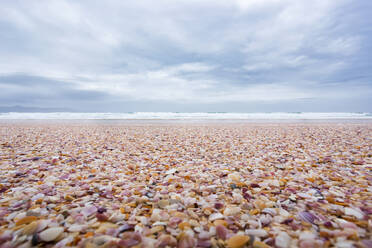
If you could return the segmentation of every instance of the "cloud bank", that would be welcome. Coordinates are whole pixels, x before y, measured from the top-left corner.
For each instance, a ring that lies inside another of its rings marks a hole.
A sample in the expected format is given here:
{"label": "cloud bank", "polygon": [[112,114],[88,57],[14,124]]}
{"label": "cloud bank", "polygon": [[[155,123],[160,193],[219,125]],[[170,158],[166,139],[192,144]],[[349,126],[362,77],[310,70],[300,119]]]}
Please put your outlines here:
{"label": "cloud bank", "polygon": [[371,2],[346,0],[334,1],[268,0],[198,1],[188,0],[132,1],[44,0],[38,1],[4,0],[0,7],[0,105],[16,105],[65,107],[83,111],[287,111],[371,111],[372,80],[372,60],[370,55],[372,40]]}

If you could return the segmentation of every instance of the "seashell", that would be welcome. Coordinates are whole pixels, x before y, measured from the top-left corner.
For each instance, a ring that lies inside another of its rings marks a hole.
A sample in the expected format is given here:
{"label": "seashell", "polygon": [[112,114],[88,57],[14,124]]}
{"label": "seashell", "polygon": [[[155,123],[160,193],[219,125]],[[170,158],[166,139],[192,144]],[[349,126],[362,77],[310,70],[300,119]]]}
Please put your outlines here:
{"label": "seashell", "polygon": [[240,180],[240,175],[237,173],[232,173],[228,175],[228,179],[229,179],[234,182],[239,182]]}
{"label": "seashell", "polygon": [[38,221],[34,221],[24,227],[23,230],[23,234],[28,235],[34,234],[37,230],[39,222]]}
{"label": "seashell", "polygon": [[150,233],[152,234],[160,232],[164,230],[164,226],[160,225],[156,226],[155,226],[151,228]]}
{"label": "seashell", "polygon": [[296,195],[302,198],[307,199],[313,198],[312,197],[312,195],[311,195],[307,193],[305,193],[301,192]]}
{"label": "seashell", "polygon": [[164,222],[159,221],[155,222],[151,225],[154,226],[166,226],[167,224],[167,222]]}
{"label": "seashell", "polygon": [[108,235],[100,235],[102,236],[95,237],[93,238],[89,244],[84,247],[110,247],[110,241],[114,240],[112,239],[114,238]]}
{"label": "seashell", "polygon": [[94,206],[86,206],[88,207],[84,207],[81,211],[82,214],[86,217],[87,217],[97,212],[97,208]]}
{"label": "seashell", "polygon": [[214,205],[214,207],[218,210],[223,208],[224,206],[224,204],[219,202],[216,202]]}
{"label": "seashell", "polygon": [[[54,246],[58,248],[71,246],[92,248],[125,247],[217,247],[251,247],[255,248],[282,247],[372,247],[370,236],[372,207],[369,206],[372,192],[371,177],[372,153],[370,147],[370,124],[295,124],[255,125],[164,125],[80,125],[50,124],[34,125],[1,125],[0,130],[4,141],[0,143],[1,167],[4,178],[0,183],[0,247]],[[239,235],[243,239],[242,243],[232,243]]]}
{"label": "seashell", "polygon": [[40,216],[40,212],[38,211],[29,210],[28,212],[27,210],[26,216],[32,216],[39,217]]}
{"label": "seashell", "polygon": [[362,219],[364,218],[364,214],[360,211],[356,209],[348,207],[347,206],[344,210],[345,214],[348,215],[353,216],[358,219]]}
{"label": "seashell", "polygon": [[212,246],[212,244],[210,240],[206,239],[198,239],[197,242],[197,247],[206,248],[208,248]]}
{"label": "seashell", "polygon": [[369,240],[365,239],[366,240],[362,240],[361,242],[366,248],[371,247],[372,247],[372,239]]}
{"label": "seashell", "polygon": [[39,219],[37,228],[36,232],[39,232],[45,229],[51,222],[51,220],[47,220],[49,219],[45,220],[40,220]]}
{"label": "seashell", "polygon": [[228,239],[226,243],[228,248],[241,248],[245,246],[245,244],[249,242],[250,241],[250,237],[245,235],[235,235]]}
{"label": "seashell", "polygon": [[141,243],[142,241],[142,237],[140,233],[136,232],[126,232],[122,235],[121,239],[122,238],[118,243],[119,247],[129,247],[137,245]]}
{"label": "seashell", "polygon": [[177,172],[177,169],[173,168],[174,169],[171,169],[165,172],[166,176],[167,175],[173,174]]}
{"label": "seashell", "polygon": [[86,229],[86,226],[84,225],[74,224],[72,225],[68,228],[69,233],[70,232],[80,232],[85,229]]}
{"label": "seashell", "polygon": [[58,238],[59,235],[63,233],[64,229],[63,227],[51,227],[53,228],[49,228],[43,231],[39,234],[39,238],[43,241],[48,242],[53,241]]}
{"label": "seashell", "polygon": [[264,225],[269,225],[267,224],[271,223],[272,219],[271,215],[261,215],[259,218],[260,222]]}
{"label": "seashell", "polygon": [[208,239],[212,236],[211,235],[209,232],[205,231],[201,231],[198,236],[200,239]]}
{"label": "seashell", "polygon": [[228,229],[223,225],[218,225],[214,228],[216,228],[216,235],[219,239],[226,240],[228,232]]}
{"label": "seashell", "polygon": [[223,216],[222,214],[218,212],[219,213],[214,213],[209,216],[209,221],[213,222],[214,221],[219,219],[223,219],[224,218],[224,214]]}
{"label": "seashell", "polygon": [[294,221],[294,219],[293,218],[289,218],[284,220],[280,223],[287,225],[288,225]]}
{"label": "seashell", "polygon": [[68,244],[73,242],[74,241],[74,237],[73,236],[69,236],[65,238],[58,242],[54,247],[55,248],[63,248],[68,246]]}
{"label": "seashell", "polygon": [[[334,245],[336,246],[334,247],[340,248],[338,247],[343,248],[354,248],[355,246],[354,247],[354,242],[352,241],[347,240],[343,239],[337,239],[337,241]],[[369,248],[371,247],[366,247]]]}
{"label": "seashell", "polygon": [[99,207],[97,210],[97,211],[99,214],[103,214],[103,213],[107,212],[107,209],[103,207]]}
{"label": "seashell", "polygon": [[96,215],[97,220],[101,222],[107,221],[108,220],[108,216],[104,215],[106,214],[100,213],[97,212]]}
{"label": "seashell", "polygon": [[262,229],[246,229],[245,232],[245,234],[250,235],[256,236],[259,237],[264,237],[268,236],[268,234],[266,230]]}
{"label": "seashell", "polygon": [[276,236],[275,241],[275,245],[279,248],[286,248],[290,247],[291,239],[289,235],[285,232],[281,232]]}
{"label": "seashell", "polygon": [[241,210],[240,207],[236,207],[231,206],[227,207],[224,210],[223,214],[226,216],[233,216],[239,214]]}
{"label": "seashell", "polygon": [[162,219],[160,215],[161,211],[160,209],[153,209],[151,217],[152,222],[153,221],[161,221],[161,219]]}
{"label": "seashell", "polygon": [[336,219],[337,222],[341,228],[351,228],[356,229],[358,228],[357,225],[354,224],[354,223],[346,221],[347,220],[340,219]]}
{"label": "seashell", "polygon": [[299,243],[299,247],[302,248],[308,248],[319,247],[319,245],[318,245],[316,240],[307,239],[305,240],[300,240]]}
{"label": "seashell", "polygon": [[267,204],[263,201],[259,199],[258,199],[254,201],[254,204],[255,208],[262,210],[265,209],[266,205]]}
{"label": "seashell", "polygon": [[269,248],[272,247],[268,245],[263,242],[256,240],[253,242],[253,248]]}
{"label": "seashell", "polygon": [[216,220],[213,222],[215,226],[219,225],[223,225],[223,226],[227,227],[228,225],[227,221],[223,220]]}
{"label": "seashell", "polygon": [[118,222],[123,221],[125,219],[125,215],[120,213],[113,213],[108,220],[115,223]]}
{"label": "seashell", "polygon": [[184,232],[180,234],[177,247],[180,248],[192,248],[196,247],[196,243],[197,245],[195,238],[194,238],[185,232]]}
{"label": "seashell", "polygon": [[[171,217],[169,220],[168,225],[171,227],[175,227],[182,222],[182,219],[179,217]],[[166,226],[168,224],[165,222],[158,222],[160,223],[165,223]],[[156,222],[153,224],[154,226],[157,222]]]}
{"label": "seashell", "polygon": [[303,231],[305,232],[301,232],[299,235],[299,239],[302,240],[308,240],[308,239],[312,240],[316,238],[316,235],[314,233],[307,231]]}
{"label": "seashell", "polygon": [[121,225],[118,229],[119,233],[120,233],[130,230],[134,230],[134,225],[128,224],[129,223],[125,223]]}
{"label": "seashell", "polygon": [[169,201],[167,200],[160,200],[158,203],[158,204],[160,208],[164,208],[168,206],[169,205]]}
{"label": "seashell", "polygon": [[191,227],[190,223],[188,222],[183,222],[178,225],[179,229],[183,230],[188,229]]}
{"label": "seashell", "polygon": [[173,236],[166,234],[162,234],[158,239],[157,244],[156,242],[156,247],[162,248],[169,247],[175,247],[177,245],[177,241]]}
{"label": "seashell", "polygon": [[266,208],[262,210],[262,213],[269,214],[272,216],[275,216],[277,213],[277,209],[275,208]]}
{"label": "seashell", "polygon": [[27,216],[25,217],[24,217],[20,219],[15,223],[17,227],[18,226],[25,224],[28,224],[37,220],[39,219],[35,216]]}
{"label": "seashell", "polygon": [[102,223],[96,231],[98,233],[107,233],[105,232],[109,229],[114,229],[118,228],[118,225],[108,222],[103,222],[105,223]]}
{"label": "seashell", "polygon": [[299,217],[304,221],[308,222],[312,224],[316,224],[314,223],[316,219],[317,221],[318,219],[318,217],[317,217],[313,214],[309,212],[305,211],[299,213]]}

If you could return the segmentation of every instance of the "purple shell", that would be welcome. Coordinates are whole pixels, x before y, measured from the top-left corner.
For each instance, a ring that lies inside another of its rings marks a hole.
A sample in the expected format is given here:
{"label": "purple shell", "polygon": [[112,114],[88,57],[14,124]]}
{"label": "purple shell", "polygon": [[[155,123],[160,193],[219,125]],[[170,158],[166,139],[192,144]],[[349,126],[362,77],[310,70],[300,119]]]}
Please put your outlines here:
{"label": "purple shell", "polygon": [[119,233],[120,233],[130,230],[134,230],[134,227],[136,226],[126,223],[125,223],[118,228]]}
{"label": "purple shell", "polygon": [[223,208],[224,204],[219,202],[216,202],[214,206],[216,209],[220,209]]}
{"label": "purple shell", "polygon": [[97,208],[94,206],[88,206],[82,209],[82,214],[87,217],[88,216],[89,216],[97,212]]}
{"label": "purple shell", "polygon": [[316,219],[317,221],[318,219],[318,217],[311,213],[306,211],[301,212],[299,213],[299,217],[304,221],[308,222],[312,224],[316,224],[314,223]]}
{"label": "purple shell", "polygon": [[198,239],[197,242],[197,247],[203,247],[208,248],[212,246],[212,244],[210,240],[200,239]]}
{"label": "purple shell", "polygon": [[226,227],[222,225],[217,225],[216,228],[216,234],[219,239],[225,240],[227,237],[228,231]]}
{"label": "purple shell", "polygon": [[367,247],[372,247],[372,240],[362,240],[362,243]]}

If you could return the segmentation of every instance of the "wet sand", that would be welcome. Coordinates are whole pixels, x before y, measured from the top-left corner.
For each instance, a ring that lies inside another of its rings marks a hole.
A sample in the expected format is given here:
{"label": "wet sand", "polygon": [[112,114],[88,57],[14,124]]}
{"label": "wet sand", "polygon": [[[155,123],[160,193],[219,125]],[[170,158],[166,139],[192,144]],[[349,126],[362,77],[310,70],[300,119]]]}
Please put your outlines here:
{"label": "wet sand", "polygon": [[4,247],[28,247],[32,245],[64,247],[68,246],[89,247],[291,247],[371,247],[372,221],[372,123],[352,121],[312,122],[271,122],[267,123],[229,122],[179,122],[51,121],[1,121],[0,126],[0,244]]}

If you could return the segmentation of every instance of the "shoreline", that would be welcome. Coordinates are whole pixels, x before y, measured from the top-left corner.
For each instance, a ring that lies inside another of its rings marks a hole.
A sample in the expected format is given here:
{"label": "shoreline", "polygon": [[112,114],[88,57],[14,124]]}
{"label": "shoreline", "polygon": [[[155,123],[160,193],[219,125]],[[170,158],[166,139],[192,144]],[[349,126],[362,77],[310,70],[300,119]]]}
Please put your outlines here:
{"label": "shoreline", "polygon": [[337,119],[336,118],[332,119],[0,119],[0,124],[7,123],[52,123],[71,123],[76,124],[80,123],[103,124],[167,124],[272,124],[292,124],[324,124],[351,123],[372,124],[372,118],[359,118],[361,119],[354,118],[350,119],[346,118],[341,118]]}

